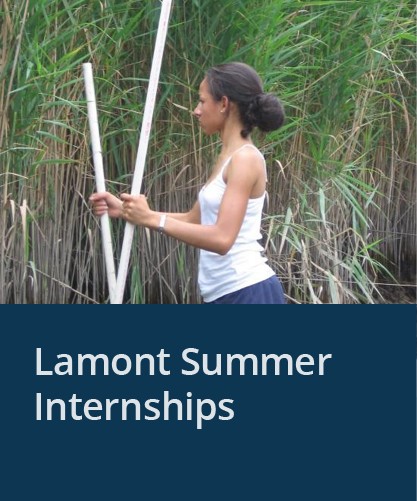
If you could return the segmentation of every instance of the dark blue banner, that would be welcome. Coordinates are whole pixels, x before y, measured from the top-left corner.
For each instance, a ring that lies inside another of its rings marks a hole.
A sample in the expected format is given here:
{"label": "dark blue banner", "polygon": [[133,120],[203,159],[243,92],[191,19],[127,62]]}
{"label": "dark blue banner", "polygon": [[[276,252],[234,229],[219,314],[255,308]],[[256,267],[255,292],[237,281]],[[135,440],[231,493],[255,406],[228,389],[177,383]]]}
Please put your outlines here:
{"label": "dark blue banner", "polygon": [[124,308],[73,306],[2,306],[2,442],[4,499],[81,500],[164,499],[201,500],[342,500],[415,501],[416,489],[416,308],[412,305],[344,306],[311,306],[208,308],[204,306],[146,306]]}

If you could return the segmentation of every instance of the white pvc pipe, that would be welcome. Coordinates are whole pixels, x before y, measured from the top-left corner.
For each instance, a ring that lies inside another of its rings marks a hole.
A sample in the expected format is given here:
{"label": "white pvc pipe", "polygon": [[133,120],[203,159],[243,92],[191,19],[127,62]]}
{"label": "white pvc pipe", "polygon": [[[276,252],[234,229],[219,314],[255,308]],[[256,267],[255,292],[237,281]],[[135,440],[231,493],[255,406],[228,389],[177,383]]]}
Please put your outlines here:
{"label": "white pvc pipe", "polygon": [[[93,161],[95,173],[96,186],[97,192],[106,192],[103,164],[102,149],[101,149],[99,129],[94,85],[92,67],[91,63],[84,63],[83,70],[88,111],[88,115],[92,148]],[[109,216],[106,214],[100,217],[101,223],[102,242],[105,258],[110,300],[111,304],[115,302],[117,285],[113,254],[112,237],[111,237]]]}
{"label": "white pvc pipe", "polygon": [[[153,58],[148,88],[139,143],[135,167],[131,193],[133,195],[139,195],[141,188],[144,169],[152,122],[153,113],[154,109],[159,78],[169,21],[172,0],[163,0]],[[124,291],[130,256],[134,230],[135,226],[127,222],[125,229],[123,244],[117,279],[115,304],[121,304],[123,300]]]}

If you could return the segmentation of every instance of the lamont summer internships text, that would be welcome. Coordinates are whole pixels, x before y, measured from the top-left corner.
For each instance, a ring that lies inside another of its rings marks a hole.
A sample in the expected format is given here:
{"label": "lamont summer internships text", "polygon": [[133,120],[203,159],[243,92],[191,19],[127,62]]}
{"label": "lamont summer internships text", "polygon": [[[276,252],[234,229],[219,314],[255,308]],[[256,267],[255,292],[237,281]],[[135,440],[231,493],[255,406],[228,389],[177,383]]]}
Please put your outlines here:
{"label": "lamont summer internships text", "polygon": [[[303,376],[324,375],[332,354],[321,354],[313,355],[304,353],[296,356],[288,354],[212,354],[202,353],[196,348],[185,348],[179,356],[180,368],[173,369],[173,356],[162,348],[156,353],[135,354],[132,356],[122,353],[110,356],[103,353],[93,354],[89,353],[72,355],[63,353],[57,355],[51,364],[50,355],[48,365],[44,362],[42,348],[36,348],[36,376],[42,377],[101,376],[165,376],[169,378],[174,372],[189,377],[199,374],[210,377],[221,376],[263,376],[298,375]],[[187,392],[179,398],[167,389],[154,397],[143,400],[136,398],[79,398],[75,392],[67,399],[36,393],[36,421],[69,420],[78,421],[87,420],[91,421],[132,420],[140,421],[173,420],[194,422],[197,429],[202,429],[204,423],[212,420],[229,421],[235,417],[234,400],[231,396],[216,401],[210,398],[194,398],[192,392]]]}

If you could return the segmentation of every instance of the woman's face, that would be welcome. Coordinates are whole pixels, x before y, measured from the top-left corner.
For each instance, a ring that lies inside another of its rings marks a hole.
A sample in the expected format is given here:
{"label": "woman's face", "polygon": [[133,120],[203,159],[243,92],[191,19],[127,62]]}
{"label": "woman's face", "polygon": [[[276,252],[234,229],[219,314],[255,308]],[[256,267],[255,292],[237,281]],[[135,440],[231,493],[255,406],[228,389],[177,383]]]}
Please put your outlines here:
{"label": "woman's face", "polygon": [[199,121],[201,127],[206,134],[211,135],[220,131],[224,123],[225,117],[224,109],[222,101],[216,101],[211,94],[210,91],[207,80],[205,78],[200,85],[199,92],[199,101],[197,106],[194,111],[194,115]]}

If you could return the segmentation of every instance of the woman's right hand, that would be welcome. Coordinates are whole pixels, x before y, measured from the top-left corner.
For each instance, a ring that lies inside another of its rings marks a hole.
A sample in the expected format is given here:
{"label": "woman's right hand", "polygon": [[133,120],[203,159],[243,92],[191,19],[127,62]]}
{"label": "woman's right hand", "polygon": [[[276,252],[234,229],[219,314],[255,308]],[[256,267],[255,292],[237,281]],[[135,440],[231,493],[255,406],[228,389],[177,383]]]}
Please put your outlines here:
{"label": "woman's right hand", "polygon": [[90,196],[89,200],[92,206],[92,209],[95,216],[100,217],[107,213],[112,218],[118,218],[122,217],[123,211],[123,202],[115,196],[107,192],[102,192],[96,193]]}

